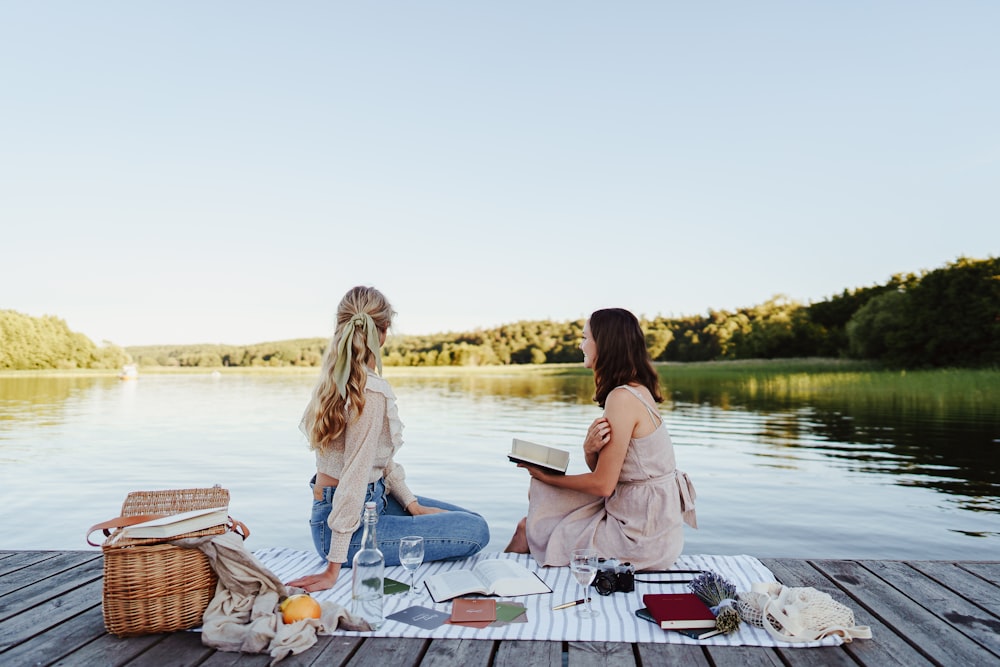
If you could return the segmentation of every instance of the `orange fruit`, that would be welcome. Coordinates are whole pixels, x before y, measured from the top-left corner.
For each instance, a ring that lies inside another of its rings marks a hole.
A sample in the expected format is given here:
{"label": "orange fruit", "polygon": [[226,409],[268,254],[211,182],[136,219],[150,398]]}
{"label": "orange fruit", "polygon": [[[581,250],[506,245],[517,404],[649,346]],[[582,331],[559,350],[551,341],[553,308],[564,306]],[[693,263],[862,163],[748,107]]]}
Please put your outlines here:
{"label": "orange fruit", "polygon": [[308,618],[320,618],[322,610],[320,604],[308,594],[297,594],[288,597],[280,603],[279,607],[284,623],[288,624]]}

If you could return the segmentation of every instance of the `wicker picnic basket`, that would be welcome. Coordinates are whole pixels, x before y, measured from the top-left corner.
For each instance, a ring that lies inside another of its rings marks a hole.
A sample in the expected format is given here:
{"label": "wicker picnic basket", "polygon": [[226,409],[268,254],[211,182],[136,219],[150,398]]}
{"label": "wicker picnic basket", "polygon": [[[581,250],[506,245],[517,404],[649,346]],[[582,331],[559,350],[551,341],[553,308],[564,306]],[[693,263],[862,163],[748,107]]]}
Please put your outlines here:
{"label": "wicker picnic basket", "polygon": [[[200,550],[167,544],[164,538],[148,539],[125,538],[116,531],[104,531],[109,536],[101,546],[104,558],[103,575],[103,615],[107,631],[121,637],[174,631],[200,626],[204,612],[215,593],[217,578],[206,557]],[[218,486],[211,488],[130,492],[122,507],[121,516],[168,515],[194,510],[229,506],[229,491]],[[231,521],[227,524],[167,538],[171,540],[226,533],[237,523],[246,538],[246,529],[241,523]]]}

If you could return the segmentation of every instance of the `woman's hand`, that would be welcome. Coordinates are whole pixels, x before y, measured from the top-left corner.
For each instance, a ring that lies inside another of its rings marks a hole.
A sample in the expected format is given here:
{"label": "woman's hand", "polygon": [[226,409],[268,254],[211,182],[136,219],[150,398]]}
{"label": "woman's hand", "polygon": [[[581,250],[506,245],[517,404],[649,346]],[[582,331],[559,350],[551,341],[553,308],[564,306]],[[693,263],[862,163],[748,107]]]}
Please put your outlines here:
{"label": "woman's hand", "polygon": [[301,588],[309,592],[324,590],[331,588],[337,581],[342,564],[338,563],[329,562],[325,571],[319,574],[307,575],[286,583],[285,585],[295,587]]}
{"label": "woman's hand", "polygon": [[414,500],[406,508],[407,512],[414,516],[421,515],[426,515],[439,513],[448,511],[441,508],[427,507],[420,505],[418,501]]}
{"label": "woman's hand", "polygon": [[522,463],[518,463],[517,467],[526,469],[531,477],[540,481],[547,483],[552,483],[548,480],[551,480],[553,476],[540,469],[540,468]]}
{"label": "woman's hand", "polygon": [[604,416],[594,420],[588,430],[583,446],[584,452],[586,456],[596,455],[611,441],[611,427],[609,422]]}
{"label": "woman's hand", "polygon": [[599,454],[611,440],[611,424],[605,416],[594,420],[588,430],[583,446],[586,464],[591,471],[596,470],[599,456]]}

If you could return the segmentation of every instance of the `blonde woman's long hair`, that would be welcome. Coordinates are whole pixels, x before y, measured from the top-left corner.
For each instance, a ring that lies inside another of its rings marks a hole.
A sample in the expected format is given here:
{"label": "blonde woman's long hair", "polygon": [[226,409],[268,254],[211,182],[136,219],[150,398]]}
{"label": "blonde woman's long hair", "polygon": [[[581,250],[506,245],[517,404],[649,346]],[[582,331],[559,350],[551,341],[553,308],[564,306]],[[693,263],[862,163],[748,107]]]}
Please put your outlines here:
{"label": "blonde woman's long hair", "polygon": [[[385,296],[373,287],[358,286],[351,289],[342,299],[337,308],[336,327],[325,351],[320,374],[304,417],[306,434],[312,449],[325,449],[343,434],[349,419],[356,419],[364,409],[368,364],[373,358],[380,363],[378,344],[372,349],[372,335],[377,344],[379,334],[384,334],[390,327],[395,313]],[[349,360],[346,370],[343,361],[338,369],[338,360],[343,356],[343,351],[347,351]],[[339,387],[336,377],[337,369],[347,380]],[[371,324],[376,328],[375,332],[370,330]]]}

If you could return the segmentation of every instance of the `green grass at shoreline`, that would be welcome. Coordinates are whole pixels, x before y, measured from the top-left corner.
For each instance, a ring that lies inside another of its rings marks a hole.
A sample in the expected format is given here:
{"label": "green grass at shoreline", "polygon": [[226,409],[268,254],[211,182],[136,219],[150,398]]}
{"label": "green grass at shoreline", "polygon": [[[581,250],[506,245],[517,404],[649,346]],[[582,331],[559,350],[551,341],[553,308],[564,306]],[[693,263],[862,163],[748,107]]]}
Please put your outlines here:
{"label": "green grass at shoreline", "polygon": [[[215,372],[230,375],[246,374],[267,375],[297,375],[315,374],[319,369],[315,367],[176,367],[158,366],[139,368],[139,375],[206,375]],[[121,373],[120,369],[47,369],[43,370],[0,370],[0,378],[7,377],[107,377],[118,377]]]}
{"label": "green grass at shoreline", "polygon": [[[780,376],[818,383],[845,383],[917,386],[925,385],[939,389],[953,385],[963,386],[973,380],[975,384],[1000,389],[1000,372],[996,369],[946,369],[902,370],[884,369],[870,362],[827,358],[798,358],[695,362],[659,362],[655,364],[663,380],[745,381],[749,378],[776,377]],[[383,366],[386,377],[496,375],[511,376],[589,376],[593,372],[578,363],[554,364],[491,366]],[[245,367],[194,367],[142,366],[138,375],[201,375],[215,373],[230,375],[317,375],[319,367],[290,366],[272,367],[261,366]],[[117,377],[120,371],[116,369],[49,369],[45,370],[1,370],[0,377]]]}
{"label": "green grass at shoreline", "polygon": [[788,381],[808,382],[814,384],[847,383],[859,385],[877,385],[883,388],[900,387],[932,389],[936,391],[965,388],[971,384],[982,387],[992,387],[994,391],[1000,391],[1000,370],[989,368],[980,369],[952,368],[906,370],[902,369],[887,369],[868,362],[832,359],[804,359],[784,360],[755,360],[724,362],[705,362],[694,364],[670,364],[661,369],[661,377],[677,379],[704,379],[744,381],[750,378],[783,377]]}
{"label": "green grass at shoreline", "polygon": [[[787,410],[799,405],[825,406],[840,410],[845,406],[893,406],[897,409],[925,415],[948,413],[961,419],[1000,418],[1000,372],[996,369],[886,370],[868,362],[834,359],[804,358],[800,359],[726,361],[656,364],[666,398],[686,402],[735,403],[780,406]],[[552,381],[565,388],[570,380],[581,403],[590,403],[593,391],[593,373],[578,363],[466,367],[438,366],[384,366],[384,376],[407,381],[438,378],[476,392],[488,386],[504,394],[537,396],[541,386],[555,391]],[[141,367],[138,378],[160,376],[283,377],[301,377],[307,383],[314,381],[321,369],[317,367]],[[32,370],[28,371],[0,371],[0,379],[42,381],[47,380],[71,382],[88,378],[117,381],[118,370]]]}
{"label": "green grass at shoreline", "polygon": [[[761,369],[774,373],[801,372],[828,372],[835,369],[851,369],[872,368],[869,363],[834,359],[811,358],[803,359],[690,362],[655,362],[655,366],[661,369],[668,368],[673,373],[715,374],[719,373],[738,374]],[[386,375],[407,376],[458,376],[474,374],[527,375],[589,375],[593,372],[579,363],[549,363],[541,364],[486,365],[480,366],[401,366],[385,365],[382,370]],[[139,366],[139,374],[205,374],[216,372],[227,374],[315,374],[319,372],[319,366],[202,366],[190,367],[168,366]],[[119,376],[120,368],[110,369],[68,369],[0,370],[0,376],[24,376],[31,375],[56,377],[101,376]]]}
{"label": "green grass at shoreline", "polygon": [[867,362],[827,359],[799,359],[795,360],[755,360],[728,362],[709,362],[698,364],[673,364],[660,368],[661,378],[669,390],[694,395],[704,391],[715,393],[731,389],[740,395],[762,399],[797,402],[806,401],[816,404],[865,402],[882,405],[888,398],[910,409],[926,413],[937,412],[946,406],[957,407],[983,414],[997,414],[1000,409],[1000,372],[996,369],[928,369],[914,370],[886,369]]}

